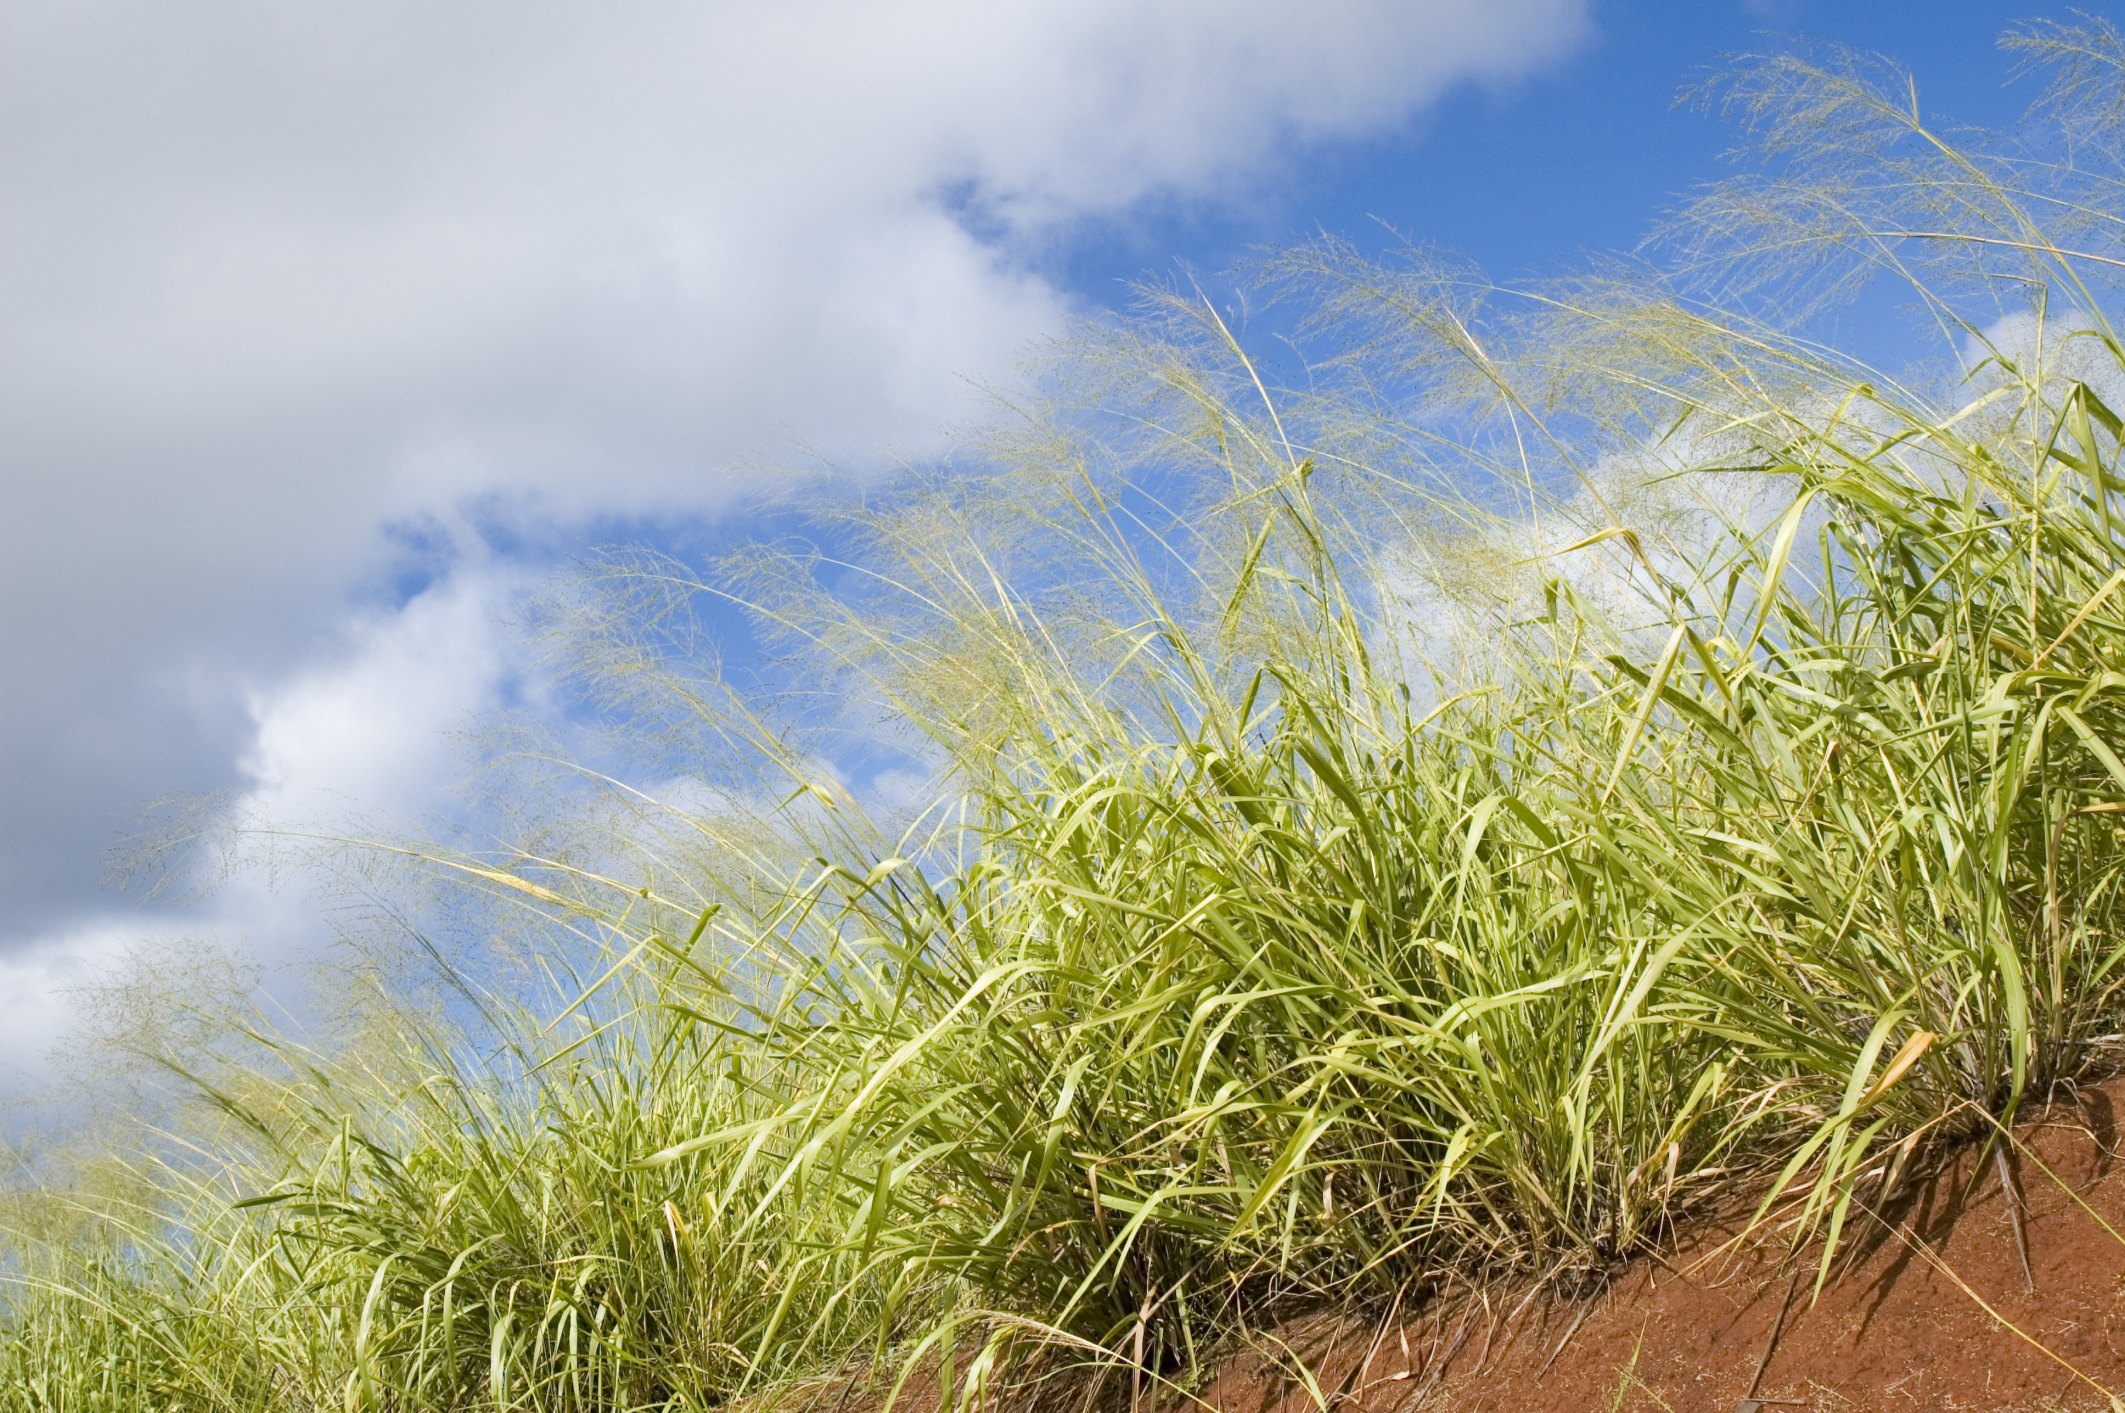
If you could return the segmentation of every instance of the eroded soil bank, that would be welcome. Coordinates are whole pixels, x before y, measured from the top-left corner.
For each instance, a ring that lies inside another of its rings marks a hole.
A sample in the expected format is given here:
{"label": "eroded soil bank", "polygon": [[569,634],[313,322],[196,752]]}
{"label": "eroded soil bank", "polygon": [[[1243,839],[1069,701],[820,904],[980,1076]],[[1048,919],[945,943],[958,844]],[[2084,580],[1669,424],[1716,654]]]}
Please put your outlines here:
{"label": "eroded soil bank", "polygon": [[[1955,1156],[1890,1210],[1853,1216],[1854,1257],[1812,1301],[1813,1253],[1791,1261],[1778,1234],[1736,1243],[1732,1225],[1712,1224],[1662,1259],[1641,1261],[1585,1300],[1490,1294],[1445,1301],[1392,1325],[1320,1318],[1278,1331],[1264,1351],[1236,1359],[1197,1397],[1223,1413],[1318,1413],[1321,1399],[1344,1413],[1537,1413],[1541,1410],[1663,1410],[1730,1413],[1757,1398],[1764,1410],[2107,1410],[2125,1389],[2125,1174],[2120,1173],[2116,1114],[2125,1109],[2125,1080],[2111,1080],[2051,1106],[2018,1129],[2014,1168],[2026,1240],[2019,1241],[1997,1163],[1968,1151]],[[1288,1373],[1294,1355],[1311,1368],[1319,1394]]]}

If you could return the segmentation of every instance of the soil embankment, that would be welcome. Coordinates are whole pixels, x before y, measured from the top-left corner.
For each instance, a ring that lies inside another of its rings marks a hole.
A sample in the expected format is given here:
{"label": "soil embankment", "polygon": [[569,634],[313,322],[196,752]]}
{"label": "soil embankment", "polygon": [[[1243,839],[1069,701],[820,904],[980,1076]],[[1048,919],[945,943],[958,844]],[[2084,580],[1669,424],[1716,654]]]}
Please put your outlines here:
{"label": "soil embankment", "polygon": [[[1387,1327],[1321,1319],[1278,1332],[1278,1339],[1311,1368],[1321,1394],[1339,1413],[1538,1413],[1542,1410],[1671,1410],[1675,1413],[1731,1413],[1756,1398],[1763,1410],[2125,1410],[2125,1304],[2125,1175],[2114,1116],[2125,1110],[2125,1081],[2113,1080],[2053,1106],[2018,1129],[2013,1170],[2021,1201],[2007,1200],[1997,1163],[1968,1150],[1954,1156],[1889,1210],[1853,1215],[1847,1236],[1852,1255],[1812,1301],[1813,1253],[1790,1261],[1775,1231],[1741,1242],[1715,1223],[1663,1258],[1640,1261],[1587,1299],[1485,1295],[1445,1301]],[[1291,1356],[1261,1354],[1237,1358],[1198,1396],[1223,1413],[1319,1413],[1318,1397],[1287,1373]]]}

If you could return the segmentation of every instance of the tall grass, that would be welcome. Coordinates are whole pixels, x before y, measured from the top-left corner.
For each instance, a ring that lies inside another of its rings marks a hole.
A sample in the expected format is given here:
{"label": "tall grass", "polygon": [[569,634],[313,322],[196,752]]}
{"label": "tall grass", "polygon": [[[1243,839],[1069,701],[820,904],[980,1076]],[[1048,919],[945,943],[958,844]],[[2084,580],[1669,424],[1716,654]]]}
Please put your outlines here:
{"label": "tall grass", "polygon": [[[1702,195],[1642,262],[1515,293],[1424,254],[1386,266],[1326,244],[1269,261],[1262,287],[1297,310],[1305,377],[1279,379],[1207,302],[1173,294],[1057,365],[1053,400],[981,460],[830,511],[839,558],[756,546],[705,580],[660,560],[616,556],[584,601],[585,690],[620,708],[663,774],[696,776],[686,808],[620,790],[510,861],[437,856],[457,876],[597,941],[566,1023],[545,1028],[467,984],[447,1027],[383,1006],[379,1034],[330,1057],[263,1035],[252,1059],[190,1076],[213,1111],[107,1181],[20,1192],[0,1388],[22,1407],[688,1407],[929,1367],[963,1398],[1061,1359],[1185,1378],[1248,1324],[1313,1301],[1415,1300],[1448,1284],[1519,1275],[1575,1284],[1658,1242],[1700,1205],[1740,1191],[1789,1195],[1834,1249],[1851,1203],[1892,1183],[1917,1152],[2109,1063],[2119,1025],[2125,759],[2125,525],[2112,276],[2122,267],[2119,35],[2091,22],[2020,30],[2010,42],[2055,80],[2016,139],[1944,138],[1893,79],[1856,59],[1757,62],[1713,94],[1759,134],[1771,166]],[[1911,294],[1956,366],[1892,375],[1826,343],[1826,301],[1879,275]],[[688,664],[690,603],[739,602],[782,656],[789,692],[765,706]],[[866,812],[840,776],[889,757],[926,771],[928,808]]]}

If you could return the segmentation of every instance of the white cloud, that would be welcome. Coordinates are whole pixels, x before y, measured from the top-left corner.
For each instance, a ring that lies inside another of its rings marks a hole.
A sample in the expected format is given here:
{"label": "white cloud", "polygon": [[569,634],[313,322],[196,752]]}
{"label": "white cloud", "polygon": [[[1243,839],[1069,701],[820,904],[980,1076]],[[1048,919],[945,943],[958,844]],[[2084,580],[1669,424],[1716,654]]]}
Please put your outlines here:
{"label": "white cloud", "polygon": [[[521,688],[526,656],[520,641],[503,626],[527,580],[520,570],[474,561],[397,607],[358,615],[342,627],[336,644],[305,667],[246,692],[251,740],[237,764],[245,785],[207,824],[349,837],[368,832],[395,838],[453,807],[454,787],[468,765],[464,732],[492,717],[505,693]],[[333,938],[334,906],[305,870],[251,866],[217,883],[201,907],[102,909],[0,953],[0,1100],[21,1092],[74,1022],[80,996],[142,956],[202,937],[237,960],[269,969],[314,954]],[[214,859],[175,860],[181,887]],[[257,860],[287,852],[266,838],[242,854]]]}
{"label": "white cloud", "polygon": [[239,783],[277,810],[361,797],[380,811],[420,799],[433,734],[492,687],[471,588],[326,637],[352,586],[378,569],[380,526],[478,508],[521,533],[561,538],[601,515],[716,513],[745,488],[732,466],[793,447],[859,464],[887,448],[919,454],[970,407],[967,378],[997,378],[1068,306],[1036,260],[1073,222],[1161,193],[1211,199],[1275,177],[1314,143],[1392,129],[1455,82],[1512,78],[1563,53],[1585,30],[1585,0],[1324,0],[1302,7],[1257,0],[765,1],[588,7],[535,0],[294,6],[251,0],[23,0],[0,16],[0,745],[0,951],[79,926],[104,847],[146,796]]}
{"label": "white cloud", "polygon": [[77,1019],[71,993],[122,963],[134,947],[154,944],[154,921],[137,915],[111,915],[81,920],[28,945],[0,954],[0,1103],[27,1097],[36,1091],[39,1073],[51,1050],[65,1037]]}
{"label": "white cloud", "polygon": [[[2063,396],[2071,382],[2083,383],[2110,407],[2125,405],[2125,376],[2097,334],[2099,324],[2080,309],[2064,308],[2041,318],[2034,309],[2011,311],[1961,340],[1958,352],[1971,381],[1963,396],[1970,401],[2015,381],[2003,365],[2013,366],[2020,378],[2040,386],[2046,399],[2054,402]],[[2012,401],[2001,415],[2015,415]]]}
{"label": "white cloud", "polygon": [[339,653],[247,695],[253,737],[239,764],[248,786],[235,810],[238,817],[289,827],[342,827],[351,817],[396,821],[401,829],[444,800],[465,763],[458,737],[494,710],[506,682],[522,669],[515,641],[502,626],[520,578],[506,570],[462,568],[393,611],[356,619]]}

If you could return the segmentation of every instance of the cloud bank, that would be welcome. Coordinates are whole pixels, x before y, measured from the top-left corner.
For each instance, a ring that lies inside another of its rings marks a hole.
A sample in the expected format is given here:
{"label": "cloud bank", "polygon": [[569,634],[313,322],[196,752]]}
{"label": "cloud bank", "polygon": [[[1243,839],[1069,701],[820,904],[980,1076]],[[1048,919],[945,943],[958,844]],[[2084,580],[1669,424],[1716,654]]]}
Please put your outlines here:
{"label": "cloud bank", "polygon": [[[791,449],[858,465],[889,448],[919,455],[970,408],[969,379],[997,378],[1072,306],[1042,264],[1082,220],[1120,214],[1146,199],[1221,200],[1329,143],[1395,130],[1453,85],[1518,77],[1565,53],[1586,31],[1585,0],[1324,0],[1302,8],[1253,0],[1066,0],[568,5],[529,0],[288,7],[261,0],[23,0],[0,16],[0,663],[0,959],[0,985],[24,999],[139,920],[94,899],[102,855],[147,797],[221,787],[398,809],[419,791],[428,739],[486,701],[503,671],[481,647],[487,588],[437,589],[350,611],[350,594],[382,583],[398,542],[466,543],[469,523],[553,550],[614,517],[725,514],[750,484],[736,466]],[[451,667],[424,689],[377,696],[365,672],[423,651]]]}

